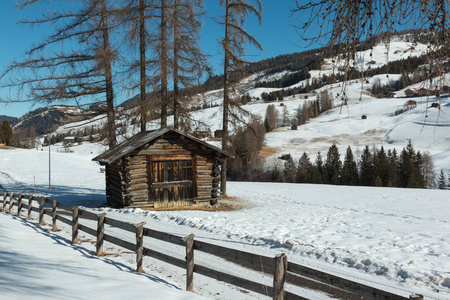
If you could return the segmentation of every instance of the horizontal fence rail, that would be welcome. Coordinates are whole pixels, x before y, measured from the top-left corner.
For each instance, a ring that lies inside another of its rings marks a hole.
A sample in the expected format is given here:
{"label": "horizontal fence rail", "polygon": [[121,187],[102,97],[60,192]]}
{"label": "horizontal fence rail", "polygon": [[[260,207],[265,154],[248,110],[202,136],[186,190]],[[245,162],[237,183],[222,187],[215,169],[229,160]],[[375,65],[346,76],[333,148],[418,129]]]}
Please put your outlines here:
{"label": "horizontal fence rail", "polygon": [[[32,212],[38,213],[38,226],[46,225],[44,221],[44,215],[50,216],[52,220],[52,232],[57,230],[56,224],[58,220],[72,228],[72,243],[78,243],[80,230],[96,238],[96,256],[104,255],[103,247],[104,241],[136,253],[136,272],[143,272],[143,257],[148,256],[184,269],[186,270],[186,291],[193,291],[194,285],[193,277],[195,273],[279,300],[283,299],[302,300],[309,299],[285,289],[285,283],[295,286],[327,293],[334,297],[342,299],[365,299],[420,300],[425,298],[421,295],[411,295],[406,297],[392,293],[288,261],[287,257],[284,253],[274,258],[212,244],[197,240],[193,234],[184,237],[144,227],[146,222],[135,224],[114,219],[103,213],[97,214],[76,206],[74,207],[42,197],[4,192],[0,202],[2,206],[0,211],[22,217],[32,221]],[[205,266],[194,262],[194,250],[221,258],[259,272],[264,275],[273,277],[273,284],[270,286]],[[186,248],[186,255],[183,259],[144,247],[144,237],[151,238]],[[105,232],[105,225],[134,234],[135,238],[134,243]],[[92,228],[79,222],[79,218],[97,222],[97,228]]]}

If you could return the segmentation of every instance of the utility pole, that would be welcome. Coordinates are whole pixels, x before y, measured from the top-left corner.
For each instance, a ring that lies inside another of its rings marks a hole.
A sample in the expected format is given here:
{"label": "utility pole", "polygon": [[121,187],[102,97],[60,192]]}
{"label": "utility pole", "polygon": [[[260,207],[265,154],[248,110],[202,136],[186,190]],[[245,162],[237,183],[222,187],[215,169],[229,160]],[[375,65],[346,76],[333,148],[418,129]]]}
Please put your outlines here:
{"label": "utility pole", "polygon": [[49,153],[49,190],[52,189],[51,186],[51,150],[50,152],[51,145],[50,147],[51,143],[51,139],[52,135],[49,133],[47,136],[48,141]]}

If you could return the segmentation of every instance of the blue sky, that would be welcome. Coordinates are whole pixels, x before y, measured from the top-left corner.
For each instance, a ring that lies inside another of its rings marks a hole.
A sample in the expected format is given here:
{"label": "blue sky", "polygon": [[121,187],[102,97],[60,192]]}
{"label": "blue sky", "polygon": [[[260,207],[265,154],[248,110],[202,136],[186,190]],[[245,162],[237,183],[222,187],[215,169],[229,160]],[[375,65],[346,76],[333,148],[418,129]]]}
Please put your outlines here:
{"label": "blue sky", "polygon": [[[263,52],[253,48],[247,48],[247,60],[256,61],[282,54],[304,51],[298,45],[298,35],[292,25],[296,20],[290,16],[289,8],[294,6],[296,0],[263,0],[263,18],[261,27],[255,18],[249,18],[245,26],[248,31],[256,37],[263,47]],[[1,72],[13,59],[20,60],[33,43],[51,32],[51,27],[36,27],[32,29],[28,26],[16,23],[21,19],[40,12],[33,10],[21,11],[13,6],[14,0],[1,0],[0,5],[0,66]],[[201,46],[208,55],[216,74],[221,72],[221,51],[218,41],[223,35],[223,29],[209,18],[218,17],[223,13],[223,8],[218,5],[219,0],[204,0],[207,11],[203,28]],[[23,103],[19,104],[0,104],[0,115],[6,115],[18,117],[39,106],[35,106],[31,103]],[[117,104],[129,98],[129,94],[123,94],[117,92]],[[10,93],[5,89],[0,89],[0,98]]]}

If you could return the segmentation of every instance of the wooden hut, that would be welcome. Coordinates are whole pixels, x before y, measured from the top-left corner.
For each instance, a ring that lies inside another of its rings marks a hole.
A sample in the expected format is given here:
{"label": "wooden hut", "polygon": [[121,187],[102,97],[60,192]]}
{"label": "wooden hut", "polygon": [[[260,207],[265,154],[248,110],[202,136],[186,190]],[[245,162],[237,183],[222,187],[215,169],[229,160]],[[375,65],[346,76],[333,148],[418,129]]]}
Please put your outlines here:
{"label": "wooden hut", "polygon": [[107,202],[114,207],[166,208],[172,207],[204,206],[216,203],[221,197],[219,189],[220,179],[220,167],[224,162],[226,157],[233,157],[221,149],[198,139],[192,136],[170,128],[165,128],[157,131],[141,132],[113,148],[92,159],[105,166]]}

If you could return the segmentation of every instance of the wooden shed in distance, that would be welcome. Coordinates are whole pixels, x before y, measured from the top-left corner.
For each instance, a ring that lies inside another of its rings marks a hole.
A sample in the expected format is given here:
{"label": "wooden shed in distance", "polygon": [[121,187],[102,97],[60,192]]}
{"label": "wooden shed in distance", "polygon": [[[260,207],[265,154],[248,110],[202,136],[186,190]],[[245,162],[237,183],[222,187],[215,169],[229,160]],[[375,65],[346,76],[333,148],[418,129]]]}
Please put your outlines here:
{"label": "wooden shed in distance", "polygon": [[164,208],[173,207],[206,206],[217,203],[221,196],[219,185],[220,181],[220,167],[224,162],[225,158],[232,156],[221,149],[192,136],[170,128],[153,131],[141,132],[93,159],[105,166],[107,202],[114,207]]}

